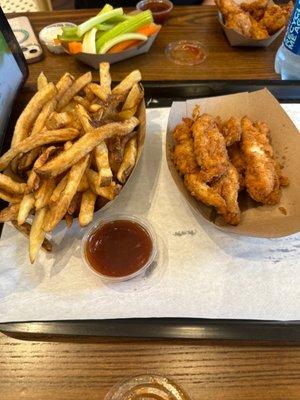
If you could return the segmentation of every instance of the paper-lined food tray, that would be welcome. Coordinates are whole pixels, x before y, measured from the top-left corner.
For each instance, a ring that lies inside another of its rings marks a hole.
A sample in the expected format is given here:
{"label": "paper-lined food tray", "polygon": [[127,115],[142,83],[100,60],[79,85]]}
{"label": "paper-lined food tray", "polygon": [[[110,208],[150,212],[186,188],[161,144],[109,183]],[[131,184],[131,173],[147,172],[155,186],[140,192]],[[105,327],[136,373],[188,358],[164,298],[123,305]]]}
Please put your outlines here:
{"label": "paper-lined food tray", "polygon": [[[266,89],[250,93],[242,93],[231,95],[194,100],[174,104],[171,110],[167,134],[167,160],[173,178],[177,186],[190,206],[203,218],[224,231],[231,232],[242,235],[271,238],[290,235],[300,230],[300,214],[298,205],[300,201],[300,175],[294,172],[299,169],[300,139],[298,130],[274,97]],[[239,225],[234,227],[223,223],[225,222],[213,212],[212,208],[204,205],[191,196],[175,168],[172,158],[173,141],[172,133],[176,125],[180,122],[181,118],[187,116],[191,117],[195,105],[199,105],[202,113],[208,113],[215,117],[220,116],[222,120],[226,120],[233,115],[240,119],[246,115],[253,121],[264,121],[269,125],[272,144],[277,158],[284,166],[284,172],[290,179],[290,185],[282,191],[282,196],[279,205],[271,206],[263,206],[249,201],[243,202],[241,221]]]}
{"label": "paper-lined food tray", "polygon": [[[299,270],[300,248],[300,234],[280,239],[261,239],[238,236],[217,229],[196,216],[187,204],[172,179],[164,155],[166,130],[169,113],[169,109],[152,109],[147,112],[148,127],[144,152],[134,178],[128,185],[105,215],[116,212],[122,207],[123,212],[147,217],[159,236],[159,258],[155,267],[143,278],[125,283],[107,286],[81,263],[80,243],[83,232],[76,223],[69,234],[62,230],[55,238],[56,245],[54,257],[42,253],[34,266],[30,266],[27,256],[27,240],[10,225],[5,224],[0,243],[1,262],[0,297],[0,321],[38,321],[53,320],[174,317],[252,319],[283,320],[300,320],[300,299],[299,295],[300,279]],[[300,128],[300,112],[298,106],[288,105],[289,110]]]}

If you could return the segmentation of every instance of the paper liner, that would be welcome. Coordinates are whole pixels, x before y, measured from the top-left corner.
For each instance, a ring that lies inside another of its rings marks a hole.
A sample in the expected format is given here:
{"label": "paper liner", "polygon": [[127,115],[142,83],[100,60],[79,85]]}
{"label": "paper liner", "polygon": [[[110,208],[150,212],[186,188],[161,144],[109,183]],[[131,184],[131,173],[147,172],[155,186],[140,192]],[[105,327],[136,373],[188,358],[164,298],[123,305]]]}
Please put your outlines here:
{"label": "paper liner", "polygon": [[228,40],[232,47],[233,46],[258,47],[267,47],[284,31],[285,27],[282,28],[274,34],[265,39],[260,40],[256,39],[248,38],[234,30],[229,28],[225,26],[223,17],[221,12],[219,11],[218,10],[217,17],[217,18],[223,29]]}
{"label": "paper liner", "polygon": [[[247,236],[270,238],[287,236],[300,231],[300,173],[300,136],[298,130],[275,98],[266,88],[252,93],[247,92],[224,96],[173,103],[169,118],[167,133],[166,147],[168,167],[178,188],[188,203],[200,217],[221,230]],[[180,122],[182,117],[192,115],[192,110],[196,104],[200,105],[201,112],[206,113],[226,119],[231,116],[242,117],[246,115],[253,121],[261,120],[268,124],[271,131],[270,136],[275,153],[280,163],[284,165],[283,174],[289,177],[290,185],[282,190],[282,197],[279,205],[271,206],[264,206],[252,201],[248,196],[241,198],[240,204],[242,212],[241,223],[235,227],[225,224],[222,218],[218,216],[212,207],[208,207],[194,199],[187,190],[172,161],[172,150],[174,145],[172,133],[176,125]],[[286,210],[287,215],[283,214],[282,210]]]}

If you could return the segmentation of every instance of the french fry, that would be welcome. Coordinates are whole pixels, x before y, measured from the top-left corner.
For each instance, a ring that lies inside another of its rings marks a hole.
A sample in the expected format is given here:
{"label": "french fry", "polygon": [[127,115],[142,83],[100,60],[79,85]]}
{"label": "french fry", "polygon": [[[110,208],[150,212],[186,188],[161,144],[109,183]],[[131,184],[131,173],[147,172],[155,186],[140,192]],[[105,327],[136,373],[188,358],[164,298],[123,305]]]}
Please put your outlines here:
{"label": "french fry", "polygon": [[40,148],[36,148],[25,154],[24,153],[18,162],[17,159],[13,160],[14,164],[16,161],[18,172],[21,173],[29,169],[30,169],[30,167],[35,161],[39,155],[41,150]]}
{"label": "french fry", "polygon": [[134,138],[130,139],[125,148],[124,157],[119,170],[117,174],[117,179],[123,184],[125,183],[135,165],[137,156],[137,141],[136,137],[132,137]]}
{"label": "french fry", "polygon": [[72,215],[78,210],[79,210],[81,202],[81,193],[77,192],[73,197],[69,206],[68,209],[67,213],[70,215]]}
{"label": "french fry", "polygon": [[51,154],[56,150],[56,146],[51,146],[42,152],[42,153],[36,160],[34,164],[33,168],[30,172],[28,177],[26,190],[25,191],[27,194],[33,191],[38,189],[40,181],[40,179],[34,170],[34,169],[39,167],[45,164]]}
{"label": "french fry", "polygon": [[68,174],[68,178],[66,186],[59,199],[57,203],[50,207],[47,216],[47,220],[44,226],[45,231],[48,232],[54,229],[55,227],[64,216],[67,212],[69,206],[73,198],[77,191],[78,186],[85,171],[88,165],[89,161],[89,155],[84,156],[74,165],[73,165]]}
{"label": "french fry", "polygon": [[[134,117],[133,117],[125,121],[121,122],[110,123],[98,128],[93,129],[77,140],[70,149],[61,153],[53,159],[48,162],[40,168],[35,169],[37,173],[46,176],[56,176],[68,169],[83,157],[90,152],[99,144],[106,139],[115,135],[125,135],[133,131],[140,121]],[[4,164],[0,162],[0,166]]]}
{"label": "french fry", "polygon": [[112,183],[113,176],[109,163],[109,158],[107,144],[106,146],[105,140],[98,145],[96,146],[94,150],[93,150],[96,163],[99,174],[100,182],[100,186],[108,186]]}
{"label": "french fry", "polygon": [[72,215],[71,215],[67,213],[66,213],[64,217],[64,218],[66,222],[67,227],[69,228],[71,227],[73,222],[73,218]]}
{"label": "french fry", "polygon": [[55,108],[56,108],[57,102],[56,98],[54,97],[46,103],[43,107],[36,120],[34,124],[30,135],[35,135],[40,133],[45,127],[47,119],[48,119],[52,112],[54,112]]}
{"label": "french fry", "polygon": [[107,199],[108,200],[112,200],[119,194],[121,187],[122,186],[118,185],[114,182],[112,182],[110,186],[102,187],[101,188],[99,184],[100,182],[98,174],[94,171],[90,169],[87,170],[87,175],[90,187],[93,192],[98,195]]}
{"label": "french fry", "polygon": [[54,111],[49,117],[47,121],[46,122],[46,129],[49,130],[53,130],[62,128],[67,126],[71,124],[72,122],[72,117],[70,113],[66,112],[64,112],[58,113]]}
{"label": "french fry", "polygon": [[46,207],[36,211],[29,235],[29,256],[31,264],[33,264],[35,260],[39,250],[41,247],[45,237],[45,231],[43,230],[43,226],[46,213],[47,210]]}
{"label": "french fry", "polygon": [[65,93],[72,85],[75,79],[74,78],[71,74],[67,73],[65,73],[56,84],[57,92],[56,97],[57,101],[61,101],[60,100]]}
{"label": "french fry", "polygon": [[87,87],[99,98],[101,99],[99,100],[105,101],[108,99],[109,93],[107,89],[105,89],[99,85],[95,83],[89,83]]}
{"label": "french fry", "polygon": [[21,201],[17,219],[18,226],[19,225],[25,224],[24,223],[30,212],[34,207],[35,203],[35,198],[32,192],[31,194],[25,194]]}
{"label": "french fry", "polygon": [[17,218],[20,205],[20,203],[16,203],[18,204],[12,204],[5,208],[0,211],[0,223],[8,222],[9,221],[16,220]]}
{"label": "french fry", "polygon": [[7,192],[4,191],[0,189],[0,199],[1,199],[9,203],[18,203],[22,200],[22,196],[20,195]]}
{"label": "french fry", "polygon": [[38,210],[47,206],[49,203],[51,196],[56,185],[56,182],[54,178],[47,178],[42,181],[42,182],[38,190],[35,194],[35,209]]}
{"label": "french fry", "polygon": [[140,82],[142,78],[139,70],[134,70],[128,75],[112,90],[112,94],[115,95],[123,95],[129,91],[136,83]]}
{"label": "french fry", "polygon": [[136,84],[134,84],[129,93],[123,105],[122,110],[119,114],[119,118],[125,119],[129,118],[135,114],[140,103],[144,96],[144,93],[141,87],[137,82]]}
{"label": "french fry", "polygon": [[81,201],[79,216],[79,223],[81,227],[83,227],[87,225],[91,222],[92,222],[97,195],[90,190],[86,190],[88,191],[83,192],[82,196]]}
{"label": "french fry", "polygon": [[94,101],[95,97],[94,93],[92,91],[89,87],[89,85],[88,85],[84,88],[85,96],[86,98],[84,99],[90,103]]}
{"label": "french fry", "polygon": [[111,81],[110,68],[110,64],[107,62],[103,62],[99,64],[99,72],[100,84],[103,89],[109,94],[111,93]]}
{"label": "french fry", "polygon": [[[15,222],[17,221],[11,221],[14,227],[24,235],[27,237],[29,237],[31,228],[31,224],[25,222],[21,225],[19,225]],[[42,248],[49,253],[51,253],[53,248],[52,242],[50,241],[46,238],[45,237],[42,244]]]}
{"label": "french fry", "polygon": [[11,148],[5,153],[0,158],[0,171],[6,168],[13,159],[18,155],[22,153],[26,153],[35,148],[48,144],[56,142],[63,142],[74,139],[79,135],[79,131],[72,128],[66,128],[64,129],[54,130],[48,131],[44,131],[38,135],[30,136],[20,142],[15,146]]}
{"label": "french fry", "polygon": [[24,183],[20,183],[13,180],[13,179],[6,175],[0,173],[0,189],[1,189],[8,192],[16,194],[22,194],[25,192],[26,184]]}
{"label": "french fry", "polygon": [[93,127],[92,128],[90,117],[88,113],[84,107],[82,105],[78,104],[76,107],[76,111],[78,112],[78,116],[85,133],[89,132]]}
{"label": "french fry", "polygon": [[68,180],[68,176],[66,174],[59,182],[53,191],[50,198],[49,203],[51,205],[52,205],[58,201],[61,195],[61,194],[65,188]]}
{"label": "french fry", "polygon": [[83,175],[77,190],[79,191],[77,192],[84,192],[88,190],[89,189],[89,185],[86,173],[83,174],[85,175]]}
{"label": "french fry", "polygon": [[109,158],[110,167],[115,175],[118,171],[120,167],[123,160],[124,155],[125,147],[127,143],[136,133],[137,132],[133,131],[128,134],[128,135],[120,137],[121,136],[116,136],[108,140]]}
{"label": "french fry", "polygon": [[92,104],[89,106],[89,110],[91,113],[95,113],[100,111],[102,108],[103,107],[99,104],[96,103]]}
{"label": "french fry", "polygon": [[39,91],[43,88],[48,84],[48,82],[47,78],[43,72],[41,72],[38,77],[37,80],[37,90]]}
{"label": "french fry", "polygon": [[55,95],[56,89],[53,83],[49,83],[34,95],[25,108],[21,114],[16,124],[12,140],[11,146],[14,147],[26,138],[29,134],[33,124],[40,112],[44,105]]}
{"label": "french fry", "polygon": [[75,96],[74,99],[75,102],[83,106],[84,108],[89,109],[90,105],[90,102],[86,99],[80,96]]}
{"label": "french fry", "polygon": [[91,72],[87,72],[87,73],[83,75],[74,81],[74,83],[68,88],[60,99],[57,106],[57,111],[61,111],[72,99],[74,96],[88,84],[92,81],[92,76]]}

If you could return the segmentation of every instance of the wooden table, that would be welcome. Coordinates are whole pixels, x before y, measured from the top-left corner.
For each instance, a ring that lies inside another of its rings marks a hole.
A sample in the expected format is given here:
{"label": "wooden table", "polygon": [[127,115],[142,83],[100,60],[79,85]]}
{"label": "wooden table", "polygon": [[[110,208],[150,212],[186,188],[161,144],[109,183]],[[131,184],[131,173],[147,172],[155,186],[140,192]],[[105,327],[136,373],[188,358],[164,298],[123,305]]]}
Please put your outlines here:
{"label": "wooden table", "polygon": [[[116,340],[51,337],[46,339],[27,336],[14,338],[0,334],[0,399],[7,400],[29,399],[34,400],[90,400],[97,399],[102,400],[110,387],[122,378],[147,372],[165,374],[174,378],[190,395],[193,400],[298,400],[300,396],[300,350],[298,346],[287,343],[276,344],[258,343],[190,341],[168,340],[163,341],[155,340]],[[115,80],[120,79],[134,67],[141,69],[145,80],[218,79],[276,79],[273,69],[274,56],[281,39],[278,39],[269,49],[236,49],[229,46],[215,17],[215,9],[208,7],[185,7],[174,11],[168,23],[163,29],[150,53],[114,66],[112,69]],[[165,58],[164,49],[169,41],[187,38],[200,39],[209,49],[209,57],[203,65],[192,67],[179,67],[172,64]],[[34,83],[39,72],[43,70],[49,78],[56,80],[60,74],[67,70],[76,75],[86,71],[86,67],[67,56],[54,56],[45,51],[45,58],[42,62],[31,65],[29,82]],[[32,23],[37,32],[44,26],[55,21],[70,21],[79,22],[94,14],[93,11],[68,11],[49,14],[38,13],[29,15]]]}
{"label": "wooden table", "polygon": [[[119,80],[134,68],[140,69],[144,80],[191,80],[206,79],[210,80],[221,79],[279,79],[279,75],[274,72],[274,60],[276,52],[282,40],[282,36],[276,39],[274,43],[267,48],[238,48],[230,46],[216,17],[216,8],[211,6],[192,6],[188,7],[179,7],[174,9],[167,23],[162,29],[149,53],[112,66],[113,79]],[[166,45],[170,42],[181,39],[196,39],[201,41],[209,51],[208,57],[204,63],[196,66],[179,66],[169,61],[164,52]],[[66,70],[73,74],[77,75],[86,71],[88,67],[67,55],[52,55],[45,49],[45,58],[41,62],[31,65],[29,82],[34,82],[41,70],[47,71],[48,78],[54,80]],[[56,11],[52,13],[34,13],[28,15],[37,34],[45,26],[58,21],[70,21],[79,23],[96,14],[96,10],[71,10],[69,11]],[[96,71],[93,76],[97,79],[98,75]]]}

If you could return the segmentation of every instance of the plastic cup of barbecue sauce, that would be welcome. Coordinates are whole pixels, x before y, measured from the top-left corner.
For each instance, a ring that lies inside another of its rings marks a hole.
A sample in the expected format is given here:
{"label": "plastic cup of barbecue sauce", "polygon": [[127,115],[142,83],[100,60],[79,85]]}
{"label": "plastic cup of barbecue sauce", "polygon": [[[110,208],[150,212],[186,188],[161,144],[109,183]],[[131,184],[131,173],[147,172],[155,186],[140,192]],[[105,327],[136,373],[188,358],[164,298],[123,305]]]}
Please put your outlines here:
{"label": "plastic cup of barbecue sauce", "polygon": [[173,8],[173,4],[171,1],[167,0],[143,0],[139,2],[138,2],[136,6],[137,10],[142,11],[148,10],[148,9],[152,12],[153,18],[155,23],[159,24],[163,24],[168,18]]}
{"label": "plastic cup of barbecue sauce", "polygon": [[82,240],[82,254],[84,262],[88,268],[104,280],[111,282],[119,282],[128,280],[136,277],[144,273],[152,265],[157,253],[157,241],[155,233],[149,222],[144,219],[123,214],[120,214],[101,219],[97,222],[87,231]]}

